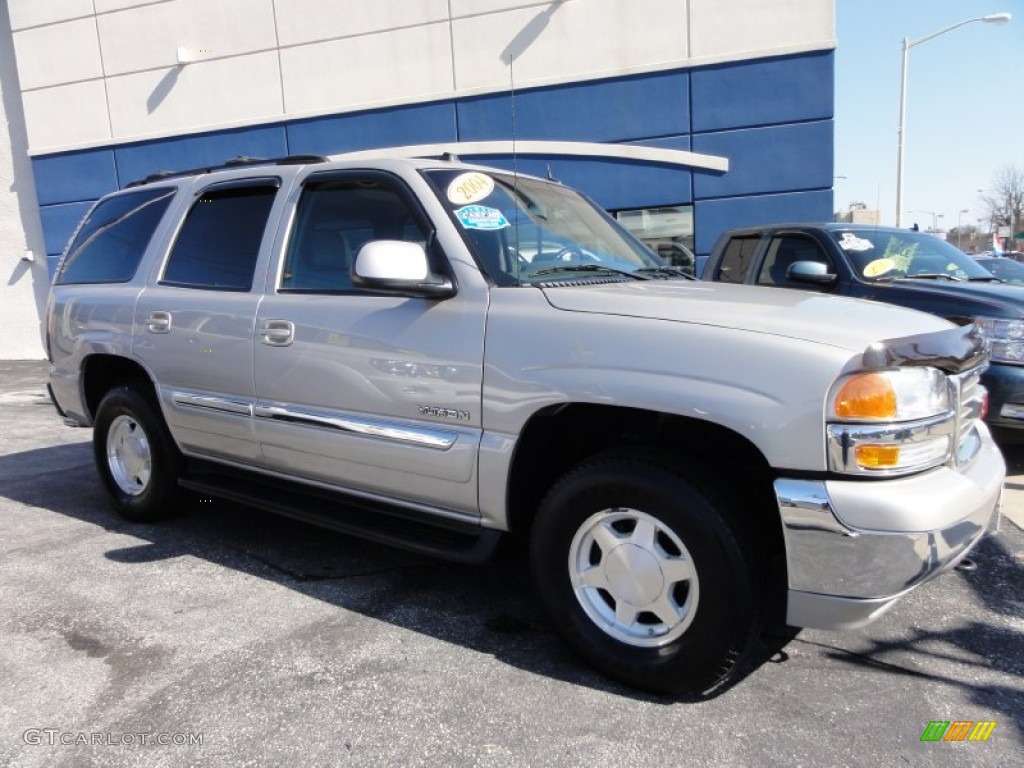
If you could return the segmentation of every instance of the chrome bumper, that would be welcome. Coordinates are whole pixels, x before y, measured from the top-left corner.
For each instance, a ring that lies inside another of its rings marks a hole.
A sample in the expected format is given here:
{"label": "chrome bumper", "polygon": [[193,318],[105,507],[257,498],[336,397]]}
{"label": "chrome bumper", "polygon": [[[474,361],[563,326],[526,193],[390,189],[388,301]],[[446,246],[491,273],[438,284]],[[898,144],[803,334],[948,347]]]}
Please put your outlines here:
{"label": "chrome bumper", "polygon": [[868,624],[914,587],[956,565],[986,532],[998,528],[1000,495],[1006,467],[1002,456],[983,426],[982,447],[969,464],[956,470],[944,467],[908,478],[852,481],[832,480],[824,481],[781,478],[775,481],[775,491],[784,533],[789,581],[787,624],[827,629],[848,629]]}

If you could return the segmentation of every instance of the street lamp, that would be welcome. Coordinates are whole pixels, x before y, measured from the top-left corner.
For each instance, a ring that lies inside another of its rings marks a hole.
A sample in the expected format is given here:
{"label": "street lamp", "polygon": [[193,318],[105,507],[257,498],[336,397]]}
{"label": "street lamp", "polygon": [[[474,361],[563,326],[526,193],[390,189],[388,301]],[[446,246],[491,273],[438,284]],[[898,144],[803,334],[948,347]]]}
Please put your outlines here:
{"label": "street lamp", "polygon": [[963,213],[969,213],[969,209],[962,209],[958,211],[957,232],[957,245],[958,249],[962,250],[962,235],[961,218]]}
{"label": "street lamp", "polygon": [[976,22],[1003,24],[1008,22],[1013,18],[1011,13],[998,13],[969,19],[950,26],[936,32],[914,40],[904,38],[902,42],[902,62],[897,156],[896,205],[896,227],[902,227],[902,194],[904,167],[905,124],[906,112],[907,74],[909,50],[914,47],[960,27]]}

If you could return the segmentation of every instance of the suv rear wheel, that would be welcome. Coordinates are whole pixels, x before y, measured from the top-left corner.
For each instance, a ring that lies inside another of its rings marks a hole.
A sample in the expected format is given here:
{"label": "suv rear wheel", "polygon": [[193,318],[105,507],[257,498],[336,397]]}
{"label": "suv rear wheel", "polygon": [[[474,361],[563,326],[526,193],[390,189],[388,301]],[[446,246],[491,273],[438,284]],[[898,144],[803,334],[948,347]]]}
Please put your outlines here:
{"label": "suv rear wheel", "polygon": [[666,464],[646,456],[619,454],[591,459],[571,471],[554,486],[541,505],[531,533],[531,561],[536,588],[559,634],[600,672],[629,685],[660,693],[708,694],[726,682],[752,646],[758,624],[753,575],[748,560],[726,519],[724,502],[713,493],[695,486]]}
{"label": "suv rear wheel", "polygon": [[160,415],[140,393],[127,387],[119,387],[107,392],[97,409],[93,439],[94,456],[100,476],[116,511],[129,520],[146,522],[161,519],[173,513],[182,494],[177,483],[181,465],[181,457]]}

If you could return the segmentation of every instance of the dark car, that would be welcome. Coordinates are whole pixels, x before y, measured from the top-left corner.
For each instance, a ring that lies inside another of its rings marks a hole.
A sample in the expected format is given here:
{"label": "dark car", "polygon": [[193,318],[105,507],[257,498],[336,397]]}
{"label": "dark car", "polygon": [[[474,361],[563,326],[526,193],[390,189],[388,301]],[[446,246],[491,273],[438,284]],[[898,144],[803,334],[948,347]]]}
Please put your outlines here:
{"label": "dark car", "polygon": [[703,280],[773,286],[881,301],[936,314],[959,324],[975,322],[991,340],[991,363],[982,380],[991,395],[987,421],[992,426],[1024,429],[1024,286],[1005,282],[960,250],[934,235],[895,228],[862,226],[838,223],[801,223],[730,229],[719,238],[703,270]]}
{"label": "dark car", "polygon": [[1006,282],[1016,284],[1024,284],[1024,264],[1017,260],[1003,256],[976,256],[975,261],[995,276]]}

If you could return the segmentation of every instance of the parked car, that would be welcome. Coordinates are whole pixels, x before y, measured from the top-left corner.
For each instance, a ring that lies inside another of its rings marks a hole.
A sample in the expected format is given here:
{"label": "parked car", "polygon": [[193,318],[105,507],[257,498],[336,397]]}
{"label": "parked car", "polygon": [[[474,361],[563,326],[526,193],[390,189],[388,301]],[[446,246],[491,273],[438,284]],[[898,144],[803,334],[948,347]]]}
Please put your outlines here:
{"label": "parked car", "polygon": [[1024,264],[1017,260],[1003,256],[978,256],[973,259],[991,274],[1007,283],[1020,284],[1024,283]]}
{"label": "parked car", "polygon": [[991,345],[991,364],[981,378],[991,397],[986,419],[990,425],[1017,430],[1024,427],[1024,291],[992,275],[981,264],[947,242],[929,234],[887,227],[872,227],[835,223],[798,223],[734,229],[721,234],[705,266],[703,280],[762,285],[874,300],[932,313],[958,324],[975,323],[984,331]]}
{"label": "parked car", "polygon": [[527,535],[535,589],[560,635],[602,673],[646,690],[707,693],[721,689],[749,655],[765,622],[838,629],[870,622],[914,587],[956,564],[996,522],[1005,464],[983,421],[985,342],[977,328],[885,305],[698,282],[684,277],[575,191],[549,181],[432,158],[331,162],[305,156],[156,176],[100,200],[87,215],[62,257],[49,298],[46,329],[53,401],[69,423],[92,427],[96,468],[116,511],[130,520],[153,521],[178,511],[186,490],[232,499],[346,532],[462,561],[484,560],[505,531]]}

